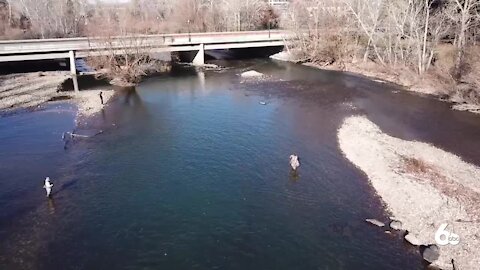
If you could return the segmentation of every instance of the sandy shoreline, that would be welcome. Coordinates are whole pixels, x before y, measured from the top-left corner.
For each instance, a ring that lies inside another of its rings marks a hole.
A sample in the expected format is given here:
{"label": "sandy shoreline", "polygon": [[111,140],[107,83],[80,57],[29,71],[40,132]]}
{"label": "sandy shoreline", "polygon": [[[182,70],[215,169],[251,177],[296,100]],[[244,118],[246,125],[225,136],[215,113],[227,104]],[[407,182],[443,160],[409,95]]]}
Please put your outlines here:
{"label": "sandy shoreline", "polygon": [[57,91],[60,84],[69,78],[68,72],[60,71],[56,71],[52,72],[41,72],[4,75],[0,76],[0,111],[8,111],[20,108],[29,108],[37,106],[45,102],[58,95]]}
{"label": "sandy shoreline", "polygon": [[[313,63],[303,63],[303,65],[318,69],[337,71],[354,73],[371,78],[372,80],[382,82],[382,81],[397,84],[404,87],[405,90],[415,92],[417,93],[430,95],[440,100],[452,103],[451,109],[455,110],[464,111],[480,114],[480,105],[476,104],[465,104],[462,100],[455,96],[447,99],[443,97],[448,96],[446,92],[438,90],[435,86],[423,81],[418,81],[412,80],[413,74],[407,72],[398,74],[394,74],[378,70],[378,68],[368,67],[368,65],[361,67],[353,64],[349,64],[342,67],[331,65],[323,66]],[[276,60],[296,63],[295,58],[289,53],[284,51],[271,56],[269,58]]]}
{"label": "sandy shoreline", "polygon": [[[58,92],[60,85],[69,78],[69,73],[64,71],[50,71],[48,72],[38,72],[32,73],[12,74],[0,76],[0,111],[7,112],[23,108],[34,108],[57,97],[68,98],[64,101],[76,105],[78,109],[77,117],[89,117],[101,111],[108,102],[114,96],[114,90],[86,90],[76,93],[72,91],[66,92]],[[102,106],[99,95],[102,92],[104,103]]]}
{"label": "sandy shoreline", "polygon": [[[87,90],[85,91],[80,91],[79,93],[75,93],[71,94],[73,103],[75,103],[78,107],[78,116],[84,117],[88,117],[93,115],[101,111],[114,95],[114,90]],[[100,96],[99,95],[101,91],[102,93],[104,104],[101,104]]]}
{"label": "sandy shoreline", "polygon": [[480,211],[478,207],[480,203],[480,168],[476,166],[465,162],[455,155],[437,148],[429,144],[413,141],[406,141],[385,134],[373,123],[363,116],[354,116],[346,119],[338,132],[339,147],[349,161],[353,163],[367,175],[373,187],[386,204],[388,210],[393,215],[393,219],[401,221],[411,237],[420,244],[425,245],[438,244],[435,238],[435,234],[443,223],[448,224],[447,231],[460,235],[460,242],[456,245],[438,245],[440,250],[440,257],[432,264],[443,269],[453,269],[452,260],[453,258],[456,269],[469,270],[477,269],[480,264]]}

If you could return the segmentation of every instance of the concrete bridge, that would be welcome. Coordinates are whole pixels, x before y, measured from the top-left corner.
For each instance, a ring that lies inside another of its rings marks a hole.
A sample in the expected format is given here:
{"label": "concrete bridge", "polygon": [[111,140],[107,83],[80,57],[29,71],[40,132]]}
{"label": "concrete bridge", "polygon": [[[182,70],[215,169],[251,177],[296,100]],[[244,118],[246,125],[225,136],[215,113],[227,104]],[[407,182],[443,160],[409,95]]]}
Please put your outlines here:
{"label": "concrete bridge", "polygon": [[80,58],[90,56],[110,54],[112,50],[124,51],[127,48],[142,48],[149,53],[168,52],[195,51],[197,52],[193,62],[194,65],[204,65],[204,51],[208,50],[261,47],[282,46],[284,45],[285,40],[289,38],[289,33],[284,31],[244,31],[240,32],[221,32],[199,33],[166,34],[162,35],[147,35],[105,38],[72,38],[50,39],[24,40],[14,40],[0,41],[0,62],[59,59],[70,59],[71,72],[76,82],[75,58]]}
{"label": "concrete bridge", "polygon": [[162,52],[195,51],[201,52],[205,50],[260,47],[277,46],[283,46],[284,40],[288,38],[288,32],[282,31],[246,31],[244,32],[226,32],[192,33],[133,36],[105,38],[72,38],[50,39],[16,40],[12,40],[0,41],[0,62],[56,59],[69,58],[72,51],[74,52],[76,57],[84,57],[99,54],[105,54],[113,48],[122,49],[129,46],[136,47],[141,46],[147,48],[151,53]]}

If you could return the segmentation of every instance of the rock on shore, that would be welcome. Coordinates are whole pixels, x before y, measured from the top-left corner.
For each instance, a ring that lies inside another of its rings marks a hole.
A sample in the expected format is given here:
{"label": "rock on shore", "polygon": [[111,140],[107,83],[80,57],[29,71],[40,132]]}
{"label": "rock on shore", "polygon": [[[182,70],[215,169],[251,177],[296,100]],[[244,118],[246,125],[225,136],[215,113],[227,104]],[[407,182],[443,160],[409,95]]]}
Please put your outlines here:
{"label": "rock on shore", "polygon": [[437,245],[431,245],[426,247],[425,247],[422,253],[422,255],[423,259],[430,263],[434,262],[438,259],[439,255],[439,249]]}
{"label": "rock on shore", "polygon": [[390,228],[394,230],[398,230],[396,231],[402,230],[402,228],[403,224],[399,221],[395,220],[392,220],[390,223]]}
{"label": "rock on shore", "polygon": [[406,141],[388,135],[382,132],[380,128],[363,116],[354,116],[346,118],[338,131],[339,146],[347,158],[367,175],[373,187],[387,205],[388,209],[402,225],[402,229],[406,230],[416,238],[415,244],[429,246],[436,243],[435,234],[443,223],[448,224],[447,231],[459,235],[461,241],[456,245],[449,244],[438,247],[439,257],[432,264],[443,269],[454,269],[451,263],[454,258],[456,269],[469,270],[477,269],[480,264],[480,208],[480,168],[465,162],[457,156],[428,144],[414,141]]}
{"label": "rock on shore", "polygon": [[281,61],[294,62],[296,59],[294,55],[291,52],[283,51],[276,54],[270,56],[270,58],[276,60]]}

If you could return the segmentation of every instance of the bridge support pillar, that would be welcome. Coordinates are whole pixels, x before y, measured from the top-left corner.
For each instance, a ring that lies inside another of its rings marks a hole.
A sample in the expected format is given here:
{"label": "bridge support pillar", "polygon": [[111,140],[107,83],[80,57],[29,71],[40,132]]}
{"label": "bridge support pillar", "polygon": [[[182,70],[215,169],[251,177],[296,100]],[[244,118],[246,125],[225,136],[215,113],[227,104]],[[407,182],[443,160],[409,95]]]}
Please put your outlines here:
{"label": "bridge support pillar", "polygon": [[75,63],[75,52],[73,51],[69,51],[70,69],[71,74],[73,83],[74,89],[75,92],[79,92],[79,88],[78,84],[76,68]]}
{"label": "bridge support pillar", "polygon": [[204,44],[200,44],[199,46],[199,50],[196,55],[192,62],[194,66],[201,66],[205,64],[204,53]]}

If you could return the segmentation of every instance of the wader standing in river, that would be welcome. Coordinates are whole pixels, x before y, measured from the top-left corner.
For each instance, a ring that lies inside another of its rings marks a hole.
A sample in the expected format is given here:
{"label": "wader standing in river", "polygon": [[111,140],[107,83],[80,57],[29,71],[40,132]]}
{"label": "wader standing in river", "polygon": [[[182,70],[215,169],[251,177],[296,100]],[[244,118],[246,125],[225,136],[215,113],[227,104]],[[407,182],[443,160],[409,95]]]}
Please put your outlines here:
{"label": "wader standing in river", "polygon": [[296,154],[292,154],[291,156],[290,154],[290,165],[292,169],[292,170],[296,172],[297,169],[300,165],[299,159],[297,155]]}
{"label": "wader standing in river", "polygon": [[101,102],[102,106],[104,103],[103,96],[103,92],[101,91],[99,94],[99,95]]}
{"label": "wader standing in river", "polygon": [[50,178],[48,177],[46,177],[45,182],[43,187],[46,191],[47,198],[48,197],[50,197],[53,185],[50,181]]}

